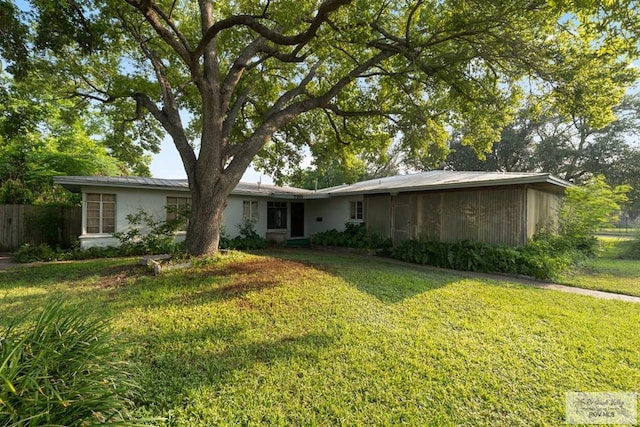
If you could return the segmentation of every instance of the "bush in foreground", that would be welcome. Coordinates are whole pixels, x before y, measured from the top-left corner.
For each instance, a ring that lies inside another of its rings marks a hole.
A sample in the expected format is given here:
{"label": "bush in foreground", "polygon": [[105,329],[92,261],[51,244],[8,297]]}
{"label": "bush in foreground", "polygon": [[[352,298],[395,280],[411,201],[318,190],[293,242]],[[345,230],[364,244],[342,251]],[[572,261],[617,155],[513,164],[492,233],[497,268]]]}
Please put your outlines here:
{"label": "bush in foreground", "polygon": [[34,320],[17,319],[9,326],[0,331],[0,425],[21,426],[50,425],[80,426],[97,424],[120,425],[127,422],[132,408],[131,394],[137,387],[125,371],[126,365],[122,362],[118,362],[121,349],[110,334],[107,321],[94,318],[83,309],[66,307],[59,301],[49,301]]}

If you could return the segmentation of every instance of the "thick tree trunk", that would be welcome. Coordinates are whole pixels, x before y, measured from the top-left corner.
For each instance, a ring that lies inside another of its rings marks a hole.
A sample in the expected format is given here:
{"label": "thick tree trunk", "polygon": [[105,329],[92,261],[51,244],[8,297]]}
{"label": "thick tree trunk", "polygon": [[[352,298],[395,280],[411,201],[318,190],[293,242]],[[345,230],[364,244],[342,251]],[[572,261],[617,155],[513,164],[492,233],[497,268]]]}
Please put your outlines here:
{"label": "thick tree trunk", "polygon": [[[221,229],[223,218],[223,214],[226,204],[228,192],[225,188],[212,188],[214,189],[200,188],[192,188],[192,192],[191,208],[185,246],[186,251],[191,255],[197,256],[206,255],[214,255],[218,250]],[[203,184],[194,183],[192,187],[196,186],[203,187]]]}

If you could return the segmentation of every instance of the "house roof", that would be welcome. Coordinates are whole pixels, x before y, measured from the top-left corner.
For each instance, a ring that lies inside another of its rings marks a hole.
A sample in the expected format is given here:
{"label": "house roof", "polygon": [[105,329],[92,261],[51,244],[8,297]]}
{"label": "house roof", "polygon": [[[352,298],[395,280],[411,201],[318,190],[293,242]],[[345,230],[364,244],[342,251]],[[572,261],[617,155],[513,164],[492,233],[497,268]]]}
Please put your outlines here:
{"label": "house roof", "polygon": [[538,184],[563,188],[571,186],[569,182],[557,178],[547,173],[494,172],[445,171],[441,170],[432,171],[374,179],[351,184],[327,188],[317,191],[330,196],[370,194],[378,194],[382,193],[452,189],[479,187],[530,184]]}
{"label": "house roof", "polygon": [[[265,184],[240,182],[230,194],[291,199],[298,198],[324,198],[336,196],[391,193],[496,186],[534,184],[557,189],[566,188],[572,184],[546,173],[447,171],[437,170],[432,171],[374,179],[347,185],[342,185],[313,191],[291,187],[282,187]],[[168,179],[137,177],[70,176],[54,177],[55,182],[74,192],[80,192],[83,186],[189,191],[187,179]]]}
{"label": "house roof", "polygon": [[[81,192],[83,187],[100,187],[165,190],[188,191],[189,188],[187,179],[169,179],[138,177],[116,177],[94,176],[60,176],[54,178],[54,182],[61,185],[72,192]],[[272,185],[255,183],[240,182],[232,192],[232,194],[237,195],[258,196],[279,198],[280,197],[289,198],[300,197],[314,192],[308,190],[289,187],[281,187]]]}
{"label": "house roof", "polygon": [[78,193],[82,191],[81,186],[106,187],[130,188],[147,189],[162,189],[181,190],[188,191],[188,181],[185,179],[167,179],[140,177],[82,176],[59,176],[54,178],[54,182],[61,185],[70,191]]}

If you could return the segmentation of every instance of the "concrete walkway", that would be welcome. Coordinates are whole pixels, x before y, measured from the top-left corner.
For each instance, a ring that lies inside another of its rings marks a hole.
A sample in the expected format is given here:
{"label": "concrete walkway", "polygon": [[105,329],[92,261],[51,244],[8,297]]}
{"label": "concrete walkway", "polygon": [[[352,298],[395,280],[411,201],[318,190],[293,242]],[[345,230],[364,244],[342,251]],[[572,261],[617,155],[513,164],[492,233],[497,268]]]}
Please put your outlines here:
{"label": "concrete walkway", "polygon": [[602,299],[613,300],[619,300],[629,302],[640,303],[640,297],[595,290],[587,289],[564,285],[540,281],[535,279],[513,276],[495,274],[475,273],[469,272],[469,274],[479,278],[485,278],[513,283],[523,284],[523,285],[569,293],[584,295]]}
{"label": "concrete walkway", "polygon": [[628,302],[640,303],[640,297],[627,295],[595,290],[586,289],[569,286],[550,283],[541,283],[531,285],[544,289],[548,289],[577,294],[586,295],[602,299],[627,301]]}
{"label": "concrete walkway", "polygon": [[575,287],[547,282],[527,277],[464,271],[447,269],[424,265],[415,264],[389,258],[384,258],[387,262],[422,268],[434,271],[445,271],[452,274],[464,277],[470,277],[482,279],[488,279],[520,284],[540,288],[575,294],[585,295],[601,299],[626,301],[627,302],[640,303],[640,297]]}
{"label": "concrete walkway", "polygon": [[0,269],[2,269],[10,267],[16,265],[11,262],[11,258],[10,254],[2,253],[0,253]]}

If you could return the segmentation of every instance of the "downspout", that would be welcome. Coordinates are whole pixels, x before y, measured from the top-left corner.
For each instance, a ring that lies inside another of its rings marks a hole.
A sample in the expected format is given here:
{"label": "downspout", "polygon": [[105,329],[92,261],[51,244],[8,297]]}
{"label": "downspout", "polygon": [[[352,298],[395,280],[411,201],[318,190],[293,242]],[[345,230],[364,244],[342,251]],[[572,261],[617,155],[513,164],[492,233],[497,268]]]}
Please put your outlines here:
{"label": "downspout", "polygon": [[523,204],[522,202],[523,210],[521,216],[522,223],[521,226],[521,240],[520,244],[523,246],[527,244],[528,238],[528,190],[529,186],[525,184],[523,188]]}

